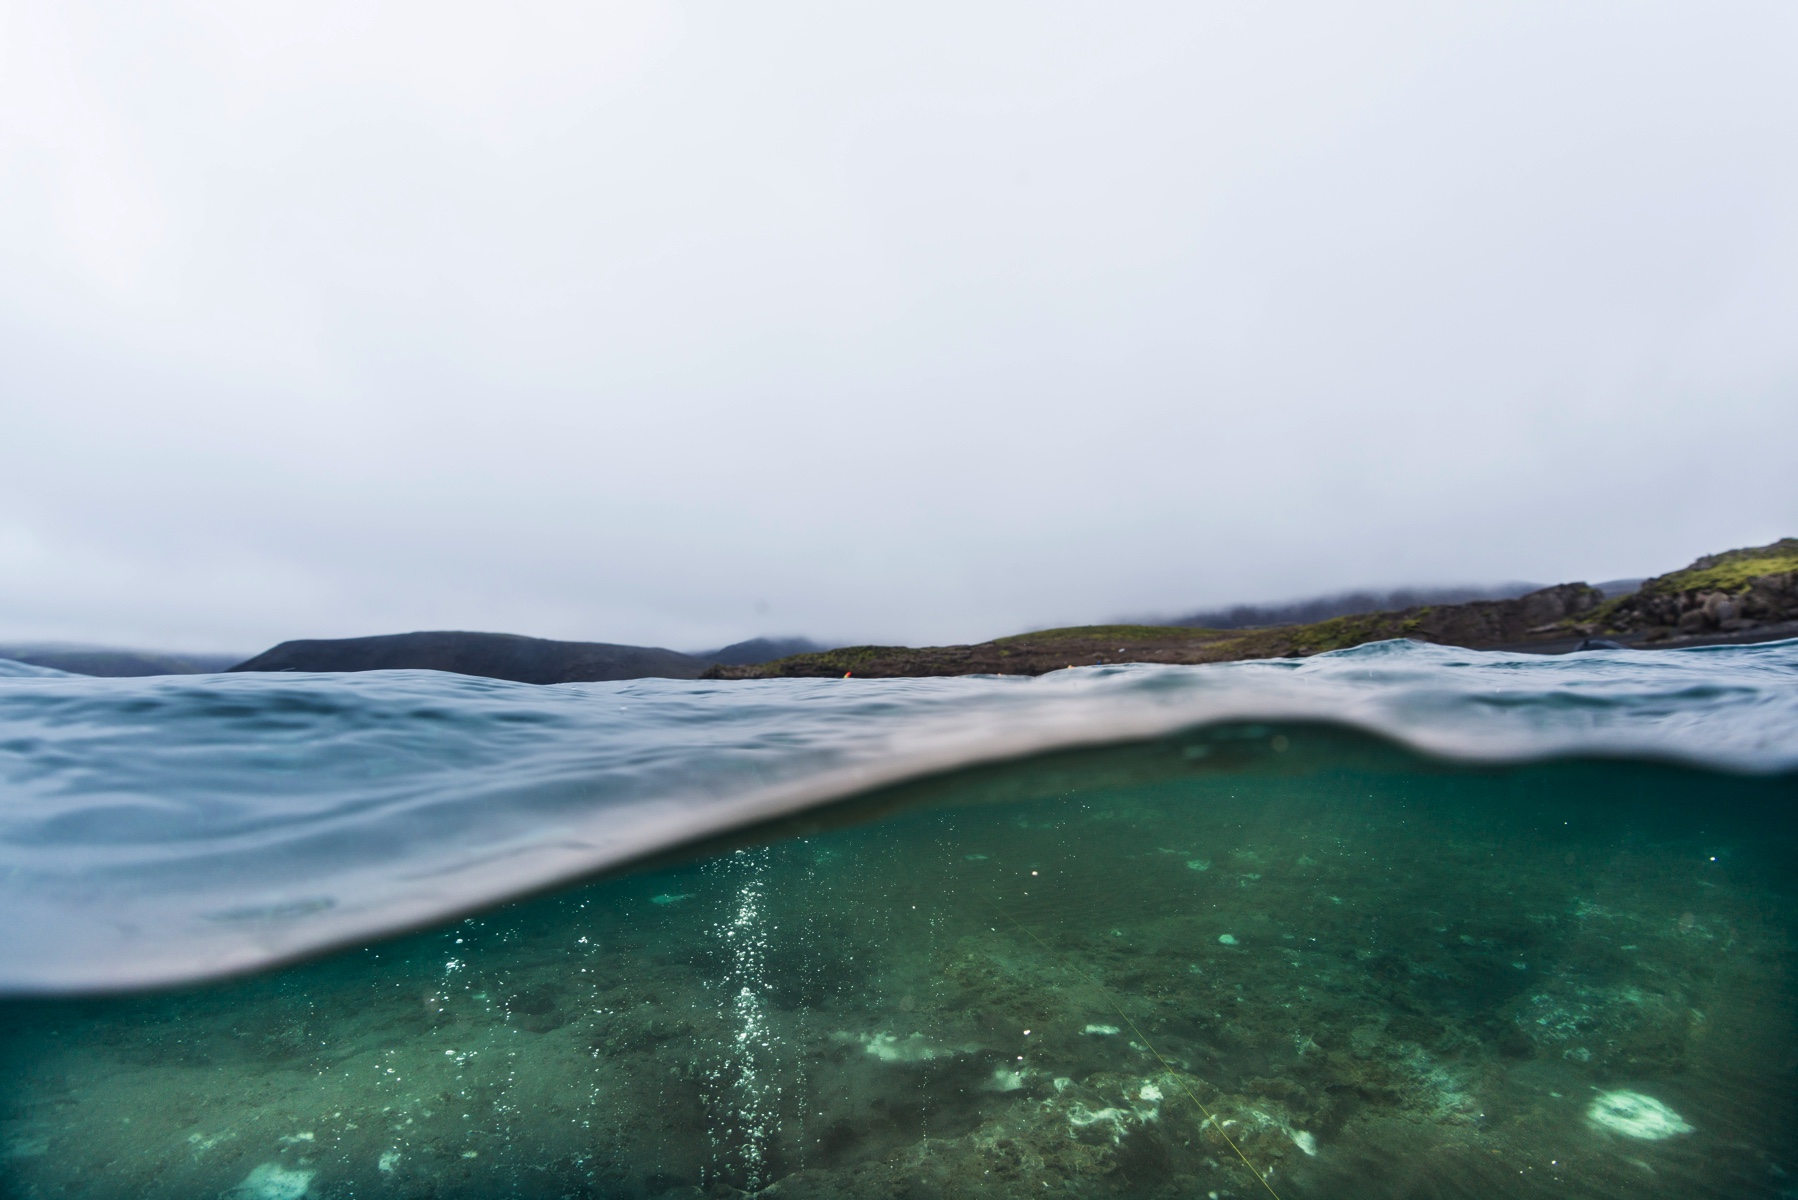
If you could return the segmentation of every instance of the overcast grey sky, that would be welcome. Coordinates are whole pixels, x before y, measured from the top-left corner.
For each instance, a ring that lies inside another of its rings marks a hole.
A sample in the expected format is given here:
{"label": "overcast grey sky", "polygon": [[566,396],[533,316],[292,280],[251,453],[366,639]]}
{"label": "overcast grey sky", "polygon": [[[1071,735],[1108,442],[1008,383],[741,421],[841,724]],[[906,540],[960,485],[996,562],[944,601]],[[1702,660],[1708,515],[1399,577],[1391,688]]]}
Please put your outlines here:
{"label": "overcast grey sky", "polygon": [[1798,531],[1798,5],[1770,4],[697,4],[93,3],[8,0],[0,8],[0,636],[249,651],[283,638],[464,627],[694,648],[767,632],[927,642],[1366,585],[1601,578],[1674,568],[1697,554]]}

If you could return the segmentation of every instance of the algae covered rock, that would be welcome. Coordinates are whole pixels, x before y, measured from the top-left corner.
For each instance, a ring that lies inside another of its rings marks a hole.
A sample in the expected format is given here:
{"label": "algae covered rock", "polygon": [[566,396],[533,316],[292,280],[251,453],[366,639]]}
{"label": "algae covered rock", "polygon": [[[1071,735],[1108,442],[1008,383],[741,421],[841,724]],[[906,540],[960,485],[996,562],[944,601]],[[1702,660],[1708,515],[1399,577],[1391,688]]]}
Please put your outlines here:
{"label": "algae covered rock", "polygon": [[1514,1001],[1508,1016],[1536,1052],[1609,1071],[1632,1070],[1675,1071],[1684,1066],[1695,1017],[1691,1008],[1677,997],[1631,985],[1604,987],[1559,980]]}

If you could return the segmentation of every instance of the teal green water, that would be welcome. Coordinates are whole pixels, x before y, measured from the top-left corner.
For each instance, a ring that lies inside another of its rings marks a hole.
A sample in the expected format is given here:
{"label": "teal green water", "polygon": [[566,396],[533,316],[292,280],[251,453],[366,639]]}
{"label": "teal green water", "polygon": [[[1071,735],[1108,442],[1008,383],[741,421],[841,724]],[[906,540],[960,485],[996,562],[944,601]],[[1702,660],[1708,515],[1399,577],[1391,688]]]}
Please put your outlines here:
{"label": "teal green water", "polygon": [[1107,750],[1076,751],[910,784],[662,864],[240,981],[132,997],[9,1000],[0,1011],[0,1191],[15,1197],[776,1197],[1127,1196],[1160,1197],[1733,1197],[1798,1195],[1797,787],[1791,774],[1751,777],[1632,760],[1456,767],[1341,730],[1295,724],[1232,727]]}

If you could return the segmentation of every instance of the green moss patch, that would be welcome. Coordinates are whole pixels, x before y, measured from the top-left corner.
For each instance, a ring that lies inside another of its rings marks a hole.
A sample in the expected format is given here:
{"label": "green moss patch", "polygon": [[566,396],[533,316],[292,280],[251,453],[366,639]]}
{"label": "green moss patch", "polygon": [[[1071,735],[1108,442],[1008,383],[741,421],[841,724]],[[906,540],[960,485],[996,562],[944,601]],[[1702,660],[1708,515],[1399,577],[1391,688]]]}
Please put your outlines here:
{"label": "green moss patch", "polygon": [[1127,645],[1130,641],[1162,643],[1173,640],[1212,640],[1226,635],[1220,631],[1179,626],[1160,626],[1117,624],[1068,627],[1038,631],[995,639],[990,644],[1000,646],[1030,642],[1085,641],[1116,641]]}
{"label": "green moss patch", "polygon": [[1344,616],[1290,629],[1289,634],[1294,648],[1307,653],[1318,653],[1349,648],[1372,641],[1405,636],[1416,631],[1422,623],[1425,610],[1404,615],[1388,612]]}
{"label": "green moss patch", "polygon": [[1757,577],[1798,571],[1798,538],[1786,538],[1767,546],[1736,550],[1698,560],[1693,566],[1649,581],[1642,587],[1644,592],[1666,595],[1692,591],[1717,591],[1732,593],[1746,590]]}

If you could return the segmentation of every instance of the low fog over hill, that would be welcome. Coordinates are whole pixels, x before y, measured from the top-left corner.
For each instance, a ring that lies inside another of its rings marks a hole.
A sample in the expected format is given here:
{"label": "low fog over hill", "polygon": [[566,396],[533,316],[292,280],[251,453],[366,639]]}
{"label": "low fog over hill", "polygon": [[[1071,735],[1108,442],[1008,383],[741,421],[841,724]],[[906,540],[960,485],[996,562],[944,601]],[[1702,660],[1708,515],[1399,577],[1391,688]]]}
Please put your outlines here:
{"label": "low fog over hill", "polygon": [[[1295,624],[1306,624],[1343,616],[1399,610],[1426,605],[1456,604],[1479,600],[1505,600],[1517,598],[1543,587],[1540,583],[1514,582],[1487,586],[1431,587],[1400,588],[1388,591],[1359,590],[1276,604],[1242,605],[1201,611],[1160,623],[1182,627],[1221,629],[1238,629]],[[1643,581],[1639,578],[1608,581],[1597,585],[1609,598],[1631,592]]]}

